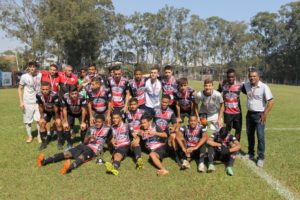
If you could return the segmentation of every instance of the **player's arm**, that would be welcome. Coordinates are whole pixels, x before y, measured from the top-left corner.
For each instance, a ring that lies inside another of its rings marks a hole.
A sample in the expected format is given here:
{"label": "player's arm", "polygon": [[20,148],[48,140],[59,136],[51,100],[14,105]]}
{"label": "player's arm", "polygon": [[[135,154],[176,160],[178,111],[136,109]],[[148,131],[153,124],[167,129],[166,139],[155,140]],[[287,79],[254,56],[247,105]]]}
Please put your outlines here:
{"label": "player's arm", "polygon": [[149,134],[151,135],[155,135],[162,138],[168,138],[168,133],[163,131],[158,127],[156,127],[156,131],[150,131]]}
{"label": "player's arm", "polygon": [[197,144],[194,148],[196,149],[194,150],[198,149],[207,142],[208,136],[207,132],[205,132],[207,131],[203,132],[202,136],[198,143]]}
{"label": "player's arm", "polygon": [[91,126],[94,122],[94,120],[92,110],[92,102],[90,101],[88,101],[87,106],[88,110],[87,110],[89,114],[90,120],[90,124]]}
{"label": "player's arm", "polygon": [[175,99],[176,104],[177,118],[177,122],[181,122],[181,117],[180,119],[181,114],[180,105],[179,106],[179,101]]}
{"label": "player's arm", "polygon": [[181,130],[176,133],[176,140],[178,144],[184,153],[187,153],[187,151],[186,147],[183,142],[183,135],[182,131],[184,131],[182,127]]}
{"label": "player's arm", "polygon": [[196,90],[193,94],[194,98],[193,102],[195,115],[197,116],[198,122],[200,120],[199,113],[199,108],[198,110],[199,106],[199,101],[198,96],[196,92]]}
{"label": "player's arm", "polygon": [[222,121],[224,110],[224,102],[222,102],[221,104],[220,102],[220,107],[218,115],[218,127],[222,127]]}
{"label": "player's arm", "polygon": [[261,117],[260,120],[261,123],[265,123],[268,115],[272,108],[274,104],[274,100],[273,98],[267,101],[267,105],[264,111],[264,112]]}
{"label": "player's arm", "polygon": [[24,86],[19,84],[18,89],[18,95],[20,104],[20,108],[24,110],[23,94],[23,90]]}
{"label": "player's arm", "polygon": [[235,140],[230,146],[229,152],[231,153],[238,152],[241,148],[241,146],[238,140]]}
{"label": "player's arm", "polygon": [[128,111],[128,107],[129,101],[131,97],[129,89],[126,89],[125,103],[124,108],[124,112],[127,112]]}
{"label": "player's arm", "polygon": [[213,147],[221,147],[221,144],[214,141],[214,138],[210,137],[209,137],[207,141],[207,144]]}

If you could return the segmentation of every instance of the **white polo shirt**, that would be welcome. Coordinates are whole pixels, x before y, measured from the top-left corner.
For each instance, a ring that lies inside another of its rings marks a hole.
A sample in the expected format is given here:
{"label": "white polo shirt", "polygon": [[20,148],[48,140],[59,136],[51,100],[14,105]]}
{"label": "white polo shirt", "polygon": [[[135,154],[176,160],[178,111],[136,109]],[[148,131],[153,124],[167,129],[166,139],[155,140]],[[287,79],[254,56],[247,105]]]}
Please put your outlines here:
{"label": "white polo shirt", "polygon": [[150,108],[156,108],[160,107],[160,95],[162,90],[162,86],[161,82],[157,79],[156,80],[154,83],[152,83],[150,78],[146,81],[145,86],[145,105]]}
{"label": "white polo shirt", "polygon": [[24,87],[23,98],[24,104],[36,104],[36,95],[39,90],[40,92],[41,84],[41,73],[36,74],[38,75],[33,76],[29,73],[27,73],[22,75],[20,80],[19,85],[21,85]]}
{"label": "white polo shirt", "polygon": [[249,111],[258,112],[264,112],[265,109],[268,101],[274,98],[273,97],[273,96],[270,89],[267,85],[260,81],[259,81],[257,86],[253,86],[248,82],[244,83],[244,87],[247,97],[247,107]]}

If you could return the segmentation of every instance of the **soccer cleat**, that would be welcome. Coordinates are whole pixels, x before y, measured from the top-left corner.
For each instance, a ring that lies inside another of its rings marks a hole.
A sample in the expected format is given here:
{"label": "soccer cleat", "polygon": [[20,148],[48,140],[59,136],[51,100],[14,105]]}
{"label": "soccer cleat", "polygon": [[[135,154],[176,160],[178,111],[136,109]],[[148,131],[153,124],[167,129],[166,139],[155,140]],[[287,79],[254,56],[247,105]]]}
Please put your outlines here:
{"label": "soccer cleat", "polygon": [[215,167],[214,164],[209,164],[208,169],[209,174],[210,173],[214,171],[215,171]]}
{"label": "soccer cleat", "polygon": [[157,170],[157,176],[163,176],[169,174],[169,173],[170,172],[165,169],[159,169],[161,170]]}
{"label": "soccer cleat", "polygon": [[258,159],[256,164],[257,166],[258,167],[263,168],[264,162],[264,160],[260,159]]}
{"label": "soccer cleat", "polygon": [[105,165],[107,172],[112,174],[116,176],[118,176],[119,172],[112,164],[113,163],[107,162],[105,162]]}
{"label": "soccer cleat", "polygon": [[141,157],[137,159],[136,165],[136,169],[139,169],[137,170],[142,169],[143,169],[144,165],[143,160]]}
{"label": "soccer cleat", "polygon": [[38,156],[37,161],[37,163],[38,167],[42,167],[43,165],[44,159],[44,155],[40,153]]}
{"label": "soccer cleat", "polygon": [[190,169],[190,164],[188,160],[183,160],[182,167],[184,169]]}
{"label": "soccer cleat", "polygon": [[205,171],[205,166],[203,162],[199,163],[198,167],[198,171],[201,172],[205,172],[206,170]]}
{"label": "soccer cleat", "polygon": [[227,175],[232,176],[233,176],[234,172],[233,174],[233,170],[232,167],[227,167],[226,170]]}
{"label": "soccer cleat", "polygon": [[60,171],[60,174],[64,174],[68,173],[68,170],[71,164],[71,161],[70,160],[66,160],[64,163],[63,167]]}
{"label": "soccer cleat", "polygon": [[42,143],[39,148],[39,151],[43,151],[42,150],[47,148],[47,144],[46,143]]}

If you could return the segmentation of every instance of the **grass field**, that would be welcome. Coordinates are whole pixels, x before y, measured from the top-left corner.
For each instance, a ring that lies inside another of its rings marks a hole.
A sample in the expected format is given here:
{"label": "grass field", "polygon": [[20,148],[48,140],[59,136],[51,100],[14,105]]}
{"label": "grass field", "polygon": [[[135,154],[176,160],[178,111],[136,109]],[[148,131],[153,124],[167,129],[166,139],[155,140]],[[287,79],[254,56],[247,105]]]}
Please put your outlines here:
{"label": "grass field", "polygon": [[[92,161],[75,170],[70,174],[63,176],[59,174],[59,169],[63,166],[63,162],[53,164],[39,169],[36,165],[37,150],[39,146],[35,140],[32,144],[25,144],[26,135],[22,122],[22,116],[18,104],[16,89],[2,89],[0,93],[0,109],[1,113],[0,120],[1,124],[0,129],[0,199],[131,199],[244,199],[284,199],[277,192],[262,179],[255,175],[240,158],[236,160],[233,177],[229,177],[225,174],[224,165],[217,165],[217,171],[212,174],[201,174],[197,172],[195,162],[191,162],[192,168],[186,171],[180,171],[174,161],[168,158],[163,161],[170,173],[167,177],[157,177],[155,168],[150,163],[146,163],[144,170],[136,171],[132,159],[128,158],[122,163],[119,177],[106,175],[104,166],[98,166]],[[300,107],[300,92],[299,87],[271,85],[271,89],[275,98],[275,105],[267,121],[266,142],[266,160],[264,169],[269,175],[278,180],[292,192],[300,197],[300,157],[299,153],[300,136],[299,132],[300,124],[298,114]],[[47,157],[57,152],[56,142],[52,142],[44,152]],[[243,129],[242,136],[242,150],[247,151],[246,134]],[[191,85],[198,90],[202,88],[202,83],[192,81]],[[242,95],[242,104],[245,106],[245,96]],[[147,159],[147,155],[143,153],[143,158]],[[109,158],[108,151],[104,157]],[[244,115],[246,110],[244,106]]]}

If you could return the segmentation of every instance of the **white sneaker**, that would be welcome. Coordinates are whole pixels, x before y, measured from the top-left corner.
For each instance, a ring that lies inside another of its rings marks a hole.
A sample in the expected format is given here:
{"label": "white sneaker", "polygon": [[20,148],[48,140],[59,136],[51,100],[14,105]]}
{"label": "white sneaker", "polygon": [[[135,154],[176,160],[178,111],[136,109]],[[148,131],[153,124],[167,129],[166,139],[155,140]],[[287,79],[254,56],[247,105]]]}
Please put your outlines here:
{"label": "white sneaker", "polygon": [[262,168],[264,164],[264,160],[260,159],[258,159],[256,164],[258,165],[256,166]]}
{"label": "white sneaker", "polygon": [[200,163],[199,163],[198,167],[198,171],[201,172],[205,172],[206,170],[205,166],[203,162],[202,162]]}
{"label": "white sneaker", "polygon": [[190,167],[190,164],[188,160],[183,160],[182,166],[187,169],[191,168]]}

